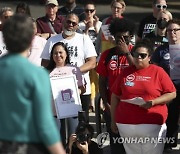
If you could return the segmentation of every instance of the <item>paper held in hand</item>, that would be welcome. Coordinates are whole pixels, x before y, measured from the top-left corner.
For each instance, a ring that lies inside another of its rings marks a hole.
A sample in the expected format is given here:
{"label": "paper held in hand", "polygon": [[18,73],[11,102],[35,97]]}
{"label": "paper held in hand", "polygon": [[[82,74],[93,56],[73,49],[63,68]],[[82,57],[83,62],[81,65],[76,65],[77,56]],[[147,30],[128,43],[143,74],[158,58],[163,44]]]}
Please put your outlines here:
{"label": "paper held in hand", "polygon": [[122,102],[126,102],[131,104],[138,105],[138,106],[142,105],[146,103],[142,97],[134,97],[136,98],[128,99],[121,99]]}

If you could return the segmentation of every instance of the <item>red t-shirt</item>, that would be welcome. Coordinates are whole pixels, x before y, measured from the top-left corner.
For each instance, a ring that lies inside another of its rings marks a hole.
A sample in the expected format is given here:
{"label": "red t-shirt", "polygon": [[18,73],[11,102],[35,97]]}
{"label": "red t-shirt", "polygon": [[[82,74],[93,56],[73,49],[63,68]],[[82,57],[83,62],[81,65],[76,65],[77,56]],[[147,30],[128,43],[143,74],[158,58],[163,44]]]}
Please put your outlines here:
{"label": "red t-shirt", "polygon": [[[166,93],[172,92],[176,91],[176,90],[171,80],[165,71],[161,68],[155,65],[151,64],[150,65],[150,66],[146,68],[138,70],[133,66],[127,68],[123,70],[122,74],[117,78],[111,90],[114,94],[118,95],[122,99],[130,99],[136,97],[142,97],[145,101],[152,100]],[[115,115],[115,119],[117,123],[130,124],[157,124],[161,125],[161,124],[165,123],[168,114],[166,105],[158,105],[154,106],[147,110],[142,108],[137,105],[130,104],[125,102],[120,102],[117,107],[116,110]]]}
{"label": "red t-shirt", "polygon": [[[108,78],[108,89],[110,90],[118,75],[122,72],[123,69],[129,66],[129,64],[127,60],[126,56],[122,55],[118,57],[117,52],[119,51],[116,51],[116,47],[109,49],[105,51],[101,54],[100,61],[99,59],[98,65],[96,69],[97,73],[100,75]],[[113,55],[107,64],[106,63],[106,58],[108,55],[110,51],[113,51],[111,50],[115,50],[115,53],[117,53]],[[131,45],[129,45],[129,50],[130,52],[133,46]],[[109,95],[109,99],[111,95],[111,90],[110,92]],[[109,102],[110,104],[110,101]]]}

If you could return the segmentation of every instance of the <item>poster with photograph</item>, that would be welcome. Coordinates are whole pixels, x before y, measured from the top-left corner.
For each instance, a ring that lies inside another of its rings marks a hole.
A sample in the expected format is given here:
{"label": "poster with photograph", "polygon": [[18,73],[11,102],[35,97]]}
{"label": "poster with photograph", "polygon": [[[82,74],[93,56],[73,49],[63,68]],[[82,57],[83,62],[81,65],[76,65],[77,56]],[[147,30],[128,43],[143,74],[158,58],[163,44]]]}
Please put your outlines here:
{"label": "poster with photograph", "polygon": [[53,96],[54,101],[57,115],[58,119],[60,119],[72,117],[78,116],[78,111],[81,111],[82,109],[79,92],[75,75],[70,75],[72,76],[67,76],[50,78],[52,90]]}

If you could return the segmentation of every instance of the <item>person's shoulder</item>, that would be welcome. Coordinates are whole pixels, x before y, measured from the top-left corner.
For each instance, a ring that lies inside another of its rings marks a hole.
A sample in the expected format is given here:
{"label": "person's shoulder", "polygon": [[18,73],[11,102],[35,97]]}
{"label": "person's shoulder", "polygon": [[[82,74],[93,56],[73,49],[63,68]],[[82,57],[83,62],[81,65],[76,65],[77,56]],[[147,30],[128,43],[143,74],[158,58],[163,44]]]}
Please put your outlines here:
{"label": "person's shoulder", "polygon": [[77,70],[79,70],[79,67],[76,66],[71,64],[68,64],[62,68],[66,69]]}
{"label": "person's shoulder", "polygon": [[61,32],[60,34],[58,34],[49,38],[48,41],[49,42],[57,42],[58,40],[61,41],[63,39],[62,34]]}
{"label": "person's shoulder", "polygon": [[37,22],[43,21],[46,21],[47,19],[47,17],[45,16],[43,16],[36,19]]}
{"label": "person's shoulder", "polygon": [[84,22],[83,21],[79,22],[78,27],[78,28],[82,34],[83,30],[84,31],[86,26]]}
{"label": "person's shoulder", "polygon": [[107,21],[110,17],[107,17],[102,20],[102,25],[105,25]]}
{"label": "person's shoulder", "polygon": [[155,52],[156,52],[159,51],[157,52],[161,51],[165,51],[169,52],[169,44],[167,43],[162,44],[164,45],[160,45],[160,46],[156,48]]}
{"label": "person's shoulder", "polygon": [[153,70],[148,72],[152,72],[151,73],[155,72],[159,74],[161,74],[165,72],[163,68],[159,66],[154,64],[150,64],[150,68],[149,66],[150,70]]}
{"label": "person's shoulder", "polygon": [[86,26],[84,22],[85,21],[80,21],[78,25],[81,26]]}
{"label": "person's shoulder", "polygon": [[81,39],[87,36],[84,34],[80,34],[82,33],[75,32],[74,38],[77,39],[77,38],[81,38]]}
{"label": "person's shoulder", "polygon": [[37,35],[35,35],[33,41],[42,42],[46,42],[48,41],[44,38]]}
{"label": "person's shoulder", "polygon": [[77,4],[73,11],[75,13],[80,14],[84,12],[84,8],[78,5]]}
{"label": "person's shoulder", "polygon": [[63,6],[57,10],[60,12],[65,12],[66,11],[66,7],[64,6]]}
{"label": "person's shoulder", "polygon": [[64,16],[60,15],[57,15],[56,18],[57,19],[61,21],[63,21],[65,19]]}
{"label": "person's shoulder", "polygon": [[156,19],[152,14],[150,15],[149,15],[143,18],[141,22],[144,23],[149,22],[156,21]]}
{"label": "person's shoulder", "polygon": [[111,52],[112,52],[116,51],[116,47],[114,47],[109,49],[108,49],[102,52],[101,55],[107,55]]}
{"label": "person's shoulder", "polygon": [[105,53],[103,54],[108,54],[108,53],[116,51],[116,47],[115,47],[108,49],[103,52],[102,54]]}
{"label": "person's shoulder", "polygon": [[23,70],[21,71],[25,73],[23,74],[30,74],[32,76],[42,76],[46,74],[47,76],[47,71],[43,68],[36,65],[32,63],[26,58],[19,56],[16,60],[20,62],[16,65],[19,65],[20,68],[18,68]]}
{"label": "person's shoulder", "polygon": [[48,71],[44,68],[42,67],[36,66],[36,65],[31,63],[30,61],[29,64],[28,70],[32,70],[28,72],[32,75],[30,76],[32,76],[37,79],[38,77],[40,79],[49,77]]}

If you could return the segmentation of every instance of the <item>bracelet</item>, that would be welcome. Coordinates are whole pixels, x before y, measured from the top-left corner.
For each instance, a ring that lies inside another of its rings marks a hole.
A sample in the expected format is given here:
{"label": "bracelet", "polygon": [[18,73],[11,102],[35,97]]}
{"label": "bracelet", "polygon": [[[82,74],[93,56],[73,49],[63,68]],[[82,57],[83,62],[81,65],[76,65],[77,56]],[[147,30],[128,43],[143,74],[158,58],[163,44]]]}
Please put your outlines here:
{"label": "bracelet", "polygon": [[129,52],[124,53],[125,56],[128,56],[132,54]]}

